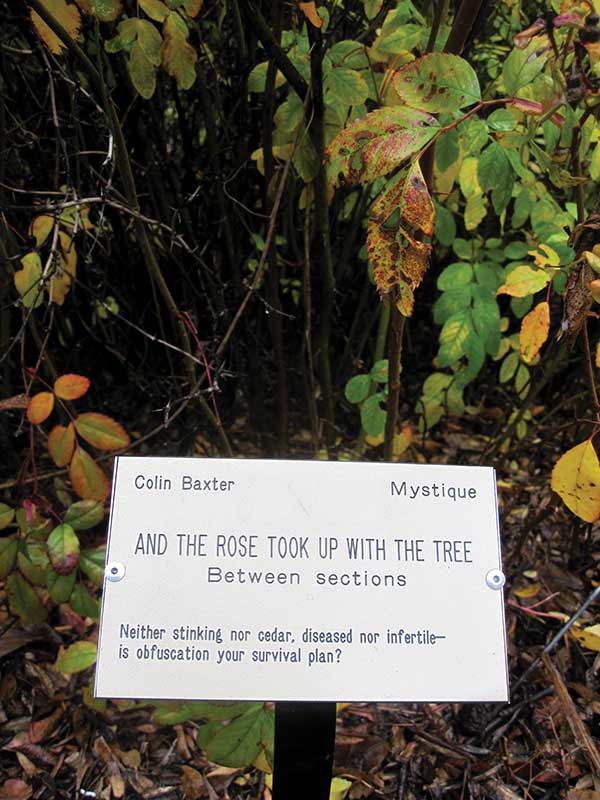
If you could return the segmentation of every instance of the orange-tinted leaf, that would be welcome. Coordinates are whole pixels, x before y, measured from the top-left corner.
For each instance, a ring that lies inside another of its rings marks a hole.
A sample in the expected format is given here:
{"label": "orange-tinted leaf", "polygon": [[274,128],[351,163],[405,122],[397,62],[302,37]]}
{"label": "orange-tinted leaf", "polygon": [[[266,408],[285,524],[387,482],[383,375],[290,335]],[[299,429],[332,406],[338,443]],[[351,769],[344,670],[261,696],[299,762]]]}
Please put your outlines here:
{"label": "orange-tinted leaf", "polygon": [[538,354],[541,348],[547,339],[549,331],[550,321],[549,304],[546,302],[542,302],[537,305],[523,318],[519,337],[521,358],[528,364],[531,364]]}
{"label": "orange-tinted leaf", "polygon": [[90,384],[90,380],[86,377],[76,374],[66,374],[59,377],[54,384],[54,392],[57,397],[66,400],[74,400],[80,398],[88,391]]}
{"label": "orange-tinted leaf", "polygon": [[299,8],[314,27],[321,28],[323,23],[322,19],[320,18],[316,8],[316,4],[313,0],[310,2],[299,2]]}
{"label": "orange-tinted leaf", "polygon": [[525,297],[535,293],[545,287],[553,277],[542,269],[535,269],[526,265],[515,267],[508,275],[503,285],[498,288],[496,294],[507,294],[514,297]]}
{"label": "orange-tinted leaf", "polygon": [[[81,18],[77,7],[74,5],[67,4],[66,0],[41,0],[41,2],[52,16],[62,25],[73,40],[78,38],[81,25]],[[38,34],[53,54],[60,55],[66,47],[59,38],[42,19],[36,12],[31,10],[30,12],[32,21]]]}
{"label": "orange-tinted leaf", "polygon": [[94,447],[101,450],[113,450],[127,447],[130,443],[129,435],[121,425],[109,416],[94,412],[90,412],[79,415],[74,422],[77,432],[90,444]]}
{"label": "orange-tinted leaf", "polygon": [[40,424],[46,420],[52,412],[54,404],[54,395],[50,392],[43,391],[38,393],[31,398],[28,405],[26,414],[28,419],[31,424]]}
{"label": "orange-tinted leaf", "polygon": [[44,741],[56,727],[58,723],[64,714],[64,709],[59,707],[51,714],[44,718],[31,723],[29,727],[29,738],[31,742],[35,744]]}
{"label": "orange-tinted leaf", "polygon": [[71,461],[69,468],[69,474],[74,489],[77,494],[84,499],[91,499],[101,501],[105,501],[110,492],[110,484],[109,480],[103,471],[83,448],[77,447]]}
{"label": "orange-tinted leaf", "polygon": [[71,422],[67,427],[56,425],[51,431],[48,438],[48,448],[50,455],[57,467],[64,467],[70,462],[75,446],[75,431]]}
{"label": "orange-tinted leaf", "polygon": [[551,486],[571,511],[586,522],[593,522],[600,517],[600,466],[597,455],[591,440],[587,440],[566,452],[556,463],[552,473]]}
{"label": "orange-tinted leaf", "polygon": [[597,303],[600,303],[600,279],[596,279],[590,282],[590,289],[593,300]]}

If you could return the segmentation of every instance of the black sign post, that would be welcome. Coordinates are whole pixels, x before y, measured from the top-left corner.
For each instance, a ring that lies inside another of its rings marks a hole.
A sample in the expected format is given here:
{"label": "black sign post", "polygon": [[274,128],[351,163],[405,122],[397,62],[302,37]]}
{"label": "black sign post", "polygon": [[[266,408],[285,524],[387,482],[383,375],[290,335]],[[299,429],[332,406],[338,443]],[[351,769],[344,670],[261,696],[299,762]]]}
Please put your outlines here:
{"label": "black sign post", "polygon": [[273,789],[273,800],[329,800],[335,739],[336,713],[336,702],[276,702],[275,707],[275,735]]}

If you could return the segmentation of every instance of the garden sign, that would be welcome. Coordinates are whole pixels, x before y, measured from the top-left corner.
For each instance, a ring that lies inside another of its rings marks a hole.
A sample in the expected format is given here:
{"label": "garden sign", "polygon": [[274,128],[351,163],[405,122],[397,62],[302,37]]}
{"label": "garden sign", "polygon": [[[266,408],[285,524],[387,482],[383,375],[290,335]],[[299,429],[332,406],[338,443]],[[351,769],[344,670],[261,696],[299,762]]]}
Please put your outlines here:
{"label": "garden sign", "polygon": [[115,463],[95,693],[103,698],[304,701],[507,701],[508,687],[501,563],[494,471],[490,468],[431,465],[250,460],[118,457]]}

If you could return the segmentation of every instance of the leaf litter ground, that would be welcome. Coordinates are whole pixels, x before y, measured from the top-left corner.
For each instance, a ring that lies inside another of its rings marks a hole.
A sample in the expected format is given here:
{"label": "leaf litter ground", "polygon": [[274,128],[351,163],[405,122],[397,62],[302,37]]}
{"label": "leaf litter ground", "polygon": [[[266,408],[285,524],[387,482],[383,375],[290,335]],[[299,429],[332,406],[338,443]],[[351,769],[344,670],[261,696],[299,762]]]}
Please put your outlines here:
{"label": "leaf litter ground", "polygon": [[[544,408],[534,409],[537,428],[525,442],[512,441],[509,455],[497,459],[499,498],[504,551],[508,647],[513,691],[512,704],[346,704],[339,706],[335,761],[335,800],[369,798],[416,800],[420,798],[467,798],[600,800],[600,628],[596,601],[541,660],[544,648],[579,609],[596,586],[600,556],[600,526],[578,522],[551,493],[548,484],[550,466],[561,453],[564,419],[546,421]],[[197,742],[198,723],[159,726],[149,705],[93,701],[88,687],[90,671],[67,677],[53,668],[59,648],[81,637],[80,619],[64,613],[53,628],[42,624],[21,629],[1,610],[0,615],[0,800],[71,798],[207,798],[211,800],[270,800],[269,778],[257,768],[233,769],[210,763]],[[441,463],[478,463],[489,438],[450,421],[435,439],[419,441],[409,457]],[[540,657],[540,663],[516,686],[528,668]],[[494,407],[484,412],[493,423]],[[94,638],[94,629],[87,629],[85,638]],[[299,450],[305,437],[296,438]]]}

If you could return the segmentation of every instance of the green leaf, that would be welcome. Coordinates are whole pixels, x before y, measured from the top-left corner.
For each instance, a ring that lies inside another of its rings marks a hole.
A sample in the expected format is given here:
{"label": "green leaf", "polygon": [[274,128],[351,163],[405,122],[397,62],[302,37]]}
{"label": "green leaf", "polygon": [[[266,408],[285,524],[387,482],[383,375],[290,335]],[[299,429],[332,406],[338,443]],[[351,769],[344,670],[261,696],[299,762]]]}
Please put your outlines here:
{"label": "green leaf", "polygon": [[103,506],[100,502],[93,500],[82,500],[74,503],[67,509],[63,521],[75,530],[86,530],[94,527],[101,522],[104,517],[104,510]]}
{"label": "green leaf", "polygon": [[449,264],[440,274],[437,281],[437,288],[445,292],[447,290],[456,291],[463,285],[471,283],[473,278],[473,269],[470,263],[463,262]]}
{"label": "green leaf", "polygon": [[492,130],[498,132],[509,132],[515,130],[517,123],[516,118],[510,110],[501,108],[494,111],[486,120],[488,127]]}
{"label": "green leaf", "polygon": [[474,294],[472,313],[473,320],[476,331],[479,335],[485,348],[485,352],[492,356],[497,354],[500,344],[501,333],[500,330],[500,311],[494,296],[490,296],[486,291],[478,287]]}
{"label": "green leaf", "polygon": [[469,310],[463,309],[450,317],[444,324],[439,339],[440,345],[438,357],[441,366],[448,366],[456,362],[466,351],[465,347],[468,340],[474,333],[470,317]]}
{"label": "green leaf", "polygon": [[393,81],[394,88],[399,96],[407,105],[435,113],[456,111],[480,101],[481,93],[477,75],[468,62],[456,55],[444,53],[431,53],[410,63],[396,71]]}
{"label": "green leaf", "polygon": [[4,538],[0,538],[0,580],[4,579],[13,569],[16,561],[18,545],[16,540],[11,537],[6,537]]}
{"label": "green leaf", "polygon": [[434,236],[441,244],[447,247],[451,246],[456,236],[457,229],[453,214],[446,207],[435,202],[435,223]]}
{"label": "green leaf", "polygon": [[366,399],[361,407],[361,425],[367,435],[374,437],[380,436],[384,433],[387,414],[380,404],[385,398],[384,394],[379,392]]}
{"label": "green leaf", "polygon": [[143,49],[137,39],[131,50],[129,59],[127,63],[129,74],[134,87],[139,94],[145,99],[149,99],[153,96],[156,86],[156,71],[152,64],[145,54]]}
{"label": "green leaf", "polygon": [[111,417],[97,412],[86,412],[76,417],[74,423],[77,433],[90,444],[94,447],[101,450],[111,450],[120,449],[128,446],[130,442],[129,436],[123,427]]}
{"label": "green leaf", "polygon": [[514,48],[509,54],[504,63],[502,75],[507,95],[514,96],[523,87],[530,85],[536,76],[544,69],[548,54],[548,48],[539,48],[538,42],[532,41],[525,49]]}
{"label": "green leaf", "polygon": [[520,362],[519,354],[513,350],[503,360],[500,368],[499,377],[499,383],[505,383],[509,381],[514,377]]}
{"label": "green leaf", "polygon": [[[206,720],[212,722],[220,722],[238,717],[254,709],[262,708],[263,703],[239,702],[232,702],[214,703],[201,701],[193,702],[175,702],[169,701],[155,704],[154,719],[158,725],[173,725],[192,720]],[[220,730],[221,726],[216,726],[214,730]],[[204,736],[207,741],[211,737],[206,737],[206,730]],[[206,729],[205,725],[202,730]]]}
{"label": "green leaf", "polygon": [[121,0],[91,0],[91,8],[93,16],[99,20],[105,22],[111,22],[117,19],[122,10],[121,4]]}
{"label": "green leaf", "polygon": [[482,151],[479,157],[477,167],[478,180],[483,192],[496,188],[506,182],[512,175],[512,171],[504,150],[499,144],[493,142]]}
{"label": "green leaf", "polygon": [[345,396],[349,403],[361,403],[368,395],[371,382],[369,375],[363,374],[354,376],[346,383],[345,390]]}
{"label": "green leaf", "polygon": [[351,183],[368,183],[386,175],[422,149],[431,139],[439,129],[439,124],[435,118],[425,112],[403,107],[389,107],[378,109],[351,123],[336,137],[327,149],[328,170],[331,181],[337,182],[340,176]]}
{"label": "green leaf", "polygon": [[507,259],[514,260],[519,260],[525,258],[532,247],[525,242],[519,241],[510,242],[505,248],[504,253]]}
{"label": "green leaf", "polygon": [[12,523],[15,516],[15,510],[3,503],[0,503],[0,530],[2,530],[9,526]]}
{"label": "green leaf", "polygon": [[381,359],[375,363],[370,372],[370,378],[377,383],[385,384],[388,380],[389,364],[388,359]]}
{"label": "green leaf", "polygon": [[232,768],[249,767],[263,751],[267,753],[272,750],[274,719],[274,711],[270,708],[266,708],[261,704],[252,704],[248,710],[227,725],[208,725],[201,727],[198,733],[198,742],[206,751],[207,756],[210,761]]}
{"label": "green leaf", "polygon": [[353,40],[342,40],[333,45],[327,52],[328,55],[334,65],[341,66],[355,70],[358,69],[369,69],[369,60],[367,56],[365,45]]}
{"label": "green leaf", "polygon": [[50,563],[46,570],[46,583],[52,600],[56,603],[63,603],[68,601],[75,585],[76,575],[74,571],[68,575],[60,575],[54,571]]}
{"label": "green leaf", "polygon": [[460,155],[460,144],[458,130],[454,128],[440,135],[436,142],[435,153],[435,160],[438,170],[443,173],[456,163]]}
{"label": "green leaf", "polygon": [[195,83],[196,75],[197,51],[188,43],[188,30],[178,14],[171,13],[167,18],[163,26],[164,40],[162,51],[162,64],[168,74],[175,78],[179,91],[188,89]]}
{"label": "green leaf", "polygon": [[15,272],[13,278],[15,286],[20,296],[24,307],[28,309],[32,308],[36,308],[43,302],[42,281],[42,268],[41,261],[37,253],[32,252],[25,255],[21,260],[22,269]]}
{"label": "green leaf", "polygon": [[52,566],[59,575],[68,575],[74,571],[79,563],[80,547],[79,540],[73,528],[68,524],[63,524],[56,527],[51,533],[47,541],[48,553]]}
{"label": "green leaf", "polygon": [[20,571],[29,582],[42,587],[46,585],[46,569],[49,563],[46,551],[46,544],[42,541],[37,541],[30,539],[27,541],[20,541],[18,547],[17,560],[17,564]]}
{"label": "green leaf", "polygon": [[445,290],[442,295],[434,304],[434,322],[439,325],[443,325],[449,318],[458,312],[469,307],[471,302],[472,292],[472,285],[469,283],[458,287],[454,290]]}
{"label": "green leaf", "polygon": [[83,584],[78,583],[73,589],[69,599],[71,607],[75,613],[83,617],[87,617],[98,622],[100,615],[100,603],[94,598],[91,595]]}
{"label": "green leaf", "polygon": [[78,641],[66,649],[60,651],[56,663],[56,668],[60,671],[66,674],[74,674],[82,671],[90,667],[96,662],[97,654],[97,646],[94,642],[84,641]]}
{"label": "green leaf", "polygon": [[27,624],[39,624],[46,620],[48,613],[46,609],[42,604],[37,594],[33,588],[20,574],[14,572],[7,577],[6,586],[11,610],[16,614]]}
{"label": "green leaf", "polygon": [[94,549],[85,549],[81,551],[79,561],[79,567],[94,585],[101,588],[103,586],[106,556],[106,547],[102,547]]}
{"label": "green leaf", "polygon": [[355,70],[339,67],[333,69],[325,81],[325,91],[332,94],[338,100],[348,106],[358,105],[364,102],[367,98],[369,94],[367,83],[360,73]]}

